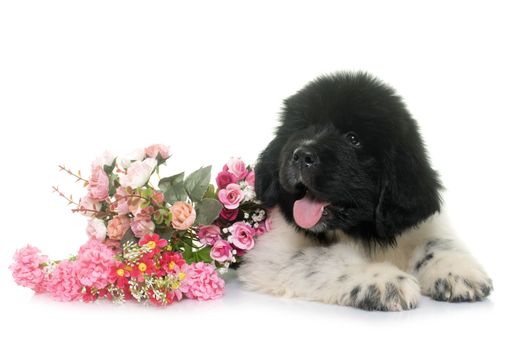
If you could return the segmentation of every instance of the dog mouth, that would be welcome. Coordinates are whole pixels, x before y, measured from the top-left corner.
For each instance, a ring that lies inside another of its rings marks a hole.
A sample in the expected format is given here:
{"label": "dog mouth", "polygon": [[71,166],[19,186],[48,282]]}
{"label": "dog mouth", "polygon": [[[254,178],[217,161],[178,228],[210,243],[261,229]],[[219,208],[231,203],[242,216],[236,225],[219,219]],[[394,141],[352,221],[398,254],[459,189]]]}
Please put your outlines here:
{"label": "dog mouth", "polygon": [[297,198],[294,203],[293,210],[293,216],[295,221],[298,226],[304,229],[310,229],[316,226],[320,221],[323,216],[328,214],[326,207],[330,205],[330,203],[319,199],[304,185],[300,183],[296,186],[297,192]]}

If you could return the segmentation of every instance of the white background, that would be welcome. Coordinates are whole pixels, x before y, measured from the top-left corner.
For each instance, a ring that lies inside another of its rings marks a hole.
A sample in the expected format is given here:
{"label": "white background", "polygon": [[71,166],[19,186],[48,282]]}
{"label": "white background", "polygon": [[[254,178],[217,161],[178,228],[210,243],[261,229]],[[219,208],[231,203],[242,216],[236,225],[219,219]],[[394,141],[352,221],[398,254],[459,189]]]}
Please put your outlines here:
{"label": "white background", "polygon": [[[512,271],[514,250],[512,169],[513,67],[513,12],[506,1],[420,2],[285,2],[165,1],[34,1],[17,0],[0,3],[0,35],[1,211],[0,309],[2,342],[40,348],[115,348],[131,347],[251,348],[259,345],[352,348],[395,348],[474,347],[501,348],[512,344],[511,337],[514,288]],[[446,186],[445,203],[462,238],[493,278],[495,290],[487,302],[468,304],[444,304],[424,298],[416,311],[397,313],[370,313],[343,307],[270,297],[242,291],[236,280],[230,279],[223,300],[205,303],[187,301],[165,309],[130,305],[58,303],[15,285],[7,268],[14,250],[30,242],[54,258],[66,257],[85,241],[85,218],[71,214],[64,201],[50,191],[53,184],[80,198],[84,191],[56,169],[59,163],[87,173],[90,162],[107,148],[119,154],[157,142],[171,145],[173,156],[169,162],[169,173],[213,163],[217,170],[232,154],[252,162],[271,139],[282,101],[318,74],[357,69],[369,71],[395,87],[420,123],[431,157]]]}

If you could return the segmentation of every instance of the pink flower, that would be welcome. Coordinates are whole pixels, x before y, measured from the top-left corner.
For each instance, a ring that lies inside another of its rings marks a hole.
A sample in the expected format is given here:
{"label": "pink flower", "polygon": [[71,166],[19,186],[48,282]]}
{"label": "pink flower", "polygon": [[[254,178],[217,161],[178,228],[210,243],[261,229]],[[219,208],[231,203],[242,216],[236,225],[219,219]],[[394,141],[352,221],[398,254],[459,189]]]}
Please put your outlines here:
{"label": "pink flower", "polygon": [[245,180],[250,186],[255,187],[255,173],[256,172],[253,171],[249,172],[245,179]]}
{"label": "pink flower", "polygon": [[81,214],[82,214],[89,217],[93,217],[95,213],[101,210],[101,208],[102,204],[97,201],[94,200],[87,196],[84,197],[79,200],[79,204],[77,208]]}
{"label": "pink flower", "polygon": [[111,219],[108,223],[107,230],[107,234],[110,239],[117,240],[121,240],[127,231],[130,227],[130,219],[125,215],[118,215]]}
{"label": "pink flower", "polygon": [[88,221],[87,229],[86,230],[89,237],[98,240],[102,241],[105,240],[107,231],[104,221],[99,219],[94,218]]}
{"label": "pink flower", "polygon": [[265,233],[270,231],[271,229],[271,220],[268,216],[264,222],[259,223],[259,225],[255,232],[257,236],[260,236]]}
{"label": "pink flower", "polygon": [[220,239],[221,232],[219,227],[215,225],[206,225],[208,226],[203,226],[199,228],[198,235],[201,243],[205,244],[212,245],[218,240]]}
{"label": "pink flower", "polygon": [[239,207],[240,202],[244,199],[244,195],[240,188],[239,184],[230,184],[224,189],[219,190],[218,194],[218,198],[223,205],[228,209],[235,209]]}
{"label": "pink flower", "polygon": [[243,250],[249,250],[253,248],[254,244],[254,240],[255,230],[251,227],[247,225],[243,222],[236,222],[229,229],[232,234],[231,237],[232,241],[230,242],[236,247]]}
{"label": "pink flower", "polygon": [[46,263],[49,259],[44,255],[40,255],[40,249],[28,245],[27,246],[16,251],[13,257],[14,261],[9,267],[12,272],[13,278],[18,285],[30,288],[39,293],[46,292],[46,281],[47,283],[45,272],[41,265]]}
{"label": "pink flower", "polygon": [[157,160],[153,158],[148,158],[142,161],[139,160],[132,162],[126,171],[119,174],[119,182],[122,187],[129,187],[134,189],[141,187],[147,183],[157,164]]}
{"label": "pink flower", "polygon": [[128,189],[122,187],[118,187],[116,190],[115,195],[114,194],[116,201],[111,206],[111,210],[115,211],[119,214],[121,215],[128,214],[130,211],[129,199],[133,199],[128,197],[132,194],[128,191]]}
{"label": "pink flower", "polygon": [[54,299],[61,301],[70,301],[79,300],[83,294],[81,294],[82,286],[77,277],[75,269],[75,263],[67,260],[64,260],[57,265],[50,277],[48,284],[48,291]]}
{"label": "pink flower", "polygon": [[164,145],[159,144],[155,144],[145,148],[145,152],[148,157],[155,158],[160,154],[160,155],[162,159],[166,159],[170,157],[169,151],[169,147]]}
{"label": "pink flower", "polygon": [[217,185],[219,189],[225,189],[228,185],[236,182],[236,176],[231,173],[227,171],[222,171],[217,175],[216,180]]}
{"label": "pink flower", "polygon": [[239,209],[230,209],[224,208],[221,210],[220,217],[228,221],[232,221],[236,219],[239,213]]}
{"label": "pink flower", "polygon": [[194,222],[196,218],[196,213],[194,209],[191,204],[181,201],[177,201],[171,206],[170,210],[172,214],[172,225],[175,229],[180,230],[185,230],[191,226]]}
{"label": "pink flower", "polygon": [[224,262],[232,259],[232,249],[231,244],[226,241],[221,239],[214,243],[214,244],[211,249],[210,253],[210,257],[214,260],[218,261],[219,262]]}
{"label": "pink flower", "polygon": [[236,180],[236,181],[240,181],[244,179],[248,173],[248,171],[244,162],[239,158],[231,158],[228,162],[226,166],[227,170],[235,176]]}
{"label": "pink flower", "polygon": [[106,287],[109,282],[109,275],[112,269],[114,262],[112,250],[103,244],[95,240],[90,240],[80,248],[77,259],[75,263],[75,269],[77,277],[81,284],[88,287],[93,287],[100,289]]}
{"label": "pink flower", "polygon": [[91,177],[88,184],[88,195],[92,200],[97,201],[103,201],[109,197],[109,180],[107,175],[101,166],[97,166],[93,168]]}
{"label": "pink flower", "polygon": [[203,300],[203,301],[218,298],[222,296],[224,287],[224,281],[218,275],[213,265],[202,262],[190,264],[185,282],[188,287],[186,295],[189,298]]}
{"label": "pink flower", "polygon": [[146,234],[150,234],[154,233],[155,228],[155,224],[152,220],[151,217],[149,217],[145,215],[138,215],[130,222],[130,226],[135,236],[139,238],[143,237]]}

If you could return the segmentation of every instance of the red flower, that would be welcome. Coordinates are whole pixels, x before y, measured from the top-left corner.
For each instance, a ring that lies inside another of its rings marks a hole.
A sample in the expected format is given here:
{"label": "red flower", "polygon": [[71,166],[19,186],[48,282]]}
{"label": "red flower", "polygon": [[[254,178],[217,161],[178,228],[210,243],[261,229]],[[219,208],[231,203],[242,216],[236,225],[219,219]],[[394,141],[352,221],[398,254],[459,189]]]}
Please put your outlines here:
{"label": "red flower", "polygon": [[139,260],[134,267],[131,272],[131,277],[136,279],[139,283],[144,281],[144,277],[145,275],[150,276],[154,275],[156,270],[155,269],[155,265],[153,259],[153,257],[146,256]]}
{"label": "red flower", "polygon": [[142,247],[145,246],[150,249],[149,255],[152,256],[159,253],[163,247],[164,247],[168,244],[167,240],[163,239],[162,240],[158,234],[145,234],[140,240],[138,244]]}
{"label": "red flower", "polygon": [[151,288],[148,292],[149,300],[152,304],[160,306],[168,305],[173,303],[174,297],[174,293],[170,292],[166,292],[165,300],[157,300],[156,296],[155,295],[155,291]]}
{"label": "red flower", "polygon": [[185,263],[185,261],[182,256],[179,252],[166,252],[162,254],[161,262],[161,267],[168,273],[173,273],[176,271],[176,267],[181,268]]}
{"label": "red flower", "polygon": [[128,284],[133,268],[120,262],[116,262],[116,263],[112,268],[110,278],[110,283],[115,283],[117,287],[121,288],[125,288]]}

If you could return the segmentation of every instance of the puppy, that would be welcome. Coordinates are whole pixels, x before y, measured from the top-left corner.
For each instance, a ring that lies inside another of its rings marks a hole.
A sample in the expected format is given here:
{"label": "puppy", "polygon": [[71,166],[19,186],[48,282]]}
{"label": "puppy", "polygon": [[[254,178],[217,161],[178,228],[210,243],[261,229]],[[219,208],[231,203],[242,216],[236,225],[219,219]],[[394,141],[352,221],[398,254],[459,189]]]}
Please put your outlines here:
{"label": "puppy", "polygon": [[440,193],[442,186],[437,173],[431,167],[417,125],[394,90],[366,73],[340,73],[318,78],[285,101],[280,125],[273,140],[261,154],[255,167],[257,199],[270,209],[272,230],[259,239],[254,249],[247,253],[239,270],[240,279],[248,289],[277,295],[351,306],[367,310],[396,311],[416,308],[422,294],[441,301],[457,302],[483,300],[493,288],[491,280],[474,258],[455,239],[442,214]]}

